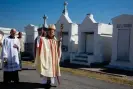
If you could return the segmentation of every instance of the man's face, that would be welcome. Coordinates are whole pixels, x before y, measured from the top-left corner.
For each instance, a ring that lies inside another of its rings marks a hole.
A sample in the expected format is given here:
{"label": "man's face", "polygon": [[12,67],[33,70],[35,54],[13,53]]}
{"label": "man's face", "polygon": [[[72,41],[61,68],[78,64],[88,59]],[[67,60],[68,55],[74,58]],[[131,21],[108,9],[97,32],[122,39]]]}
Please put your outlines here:
{"label": "man's face", "polygon": [[43,28],[43,35],[44,37],[47,36],[47,31],[48,29],[47,28]]}
{"label": "man's face", "polygon": [[21,36],[22,38],[22,33],[21,32],[18,34],[20,38]]}
{"label": "man's face", "polygon": [[41,36],[42,36],[43,32],[43,29],[39,29],[38,31],[38,35]]}
{"label": "man's face", "polygon": [[14,29],[12,29],[10,33],[11,36],[15,37],[16,33],[16,30]]}
{"label": "man's face", "polygon": [[47,34],[47,32],[45,30],[43,33],[43,36],[46,36]]}
{"label": "man's face", "polygon": [[48,34],[50,37],[54,37],[55,33],[55,31],[54,30],[50,30],[49,29]]}

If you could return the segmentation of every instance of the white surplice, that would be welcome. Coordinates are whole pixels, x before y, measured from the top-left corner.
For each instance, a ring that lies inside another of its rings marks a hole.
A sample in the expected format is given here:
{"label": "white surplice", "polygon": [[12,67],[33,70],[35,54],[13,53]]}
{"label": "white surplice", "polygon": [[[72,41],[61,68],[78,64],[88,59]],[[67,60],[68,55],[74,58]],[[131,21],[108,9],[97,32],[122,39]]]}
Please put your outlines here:
{"label": "white surplice", "polygon": [[[18,39],[19,38],[12,38],[8,37],[6,39],[5,37],[3,44],[2,49],[2,53],[1,57],[2,55],[2,60],[5,58],[7,58],[7,64],[5,67],[3,64],[3,70],[6,71],[13,71],[20,70],[19,56],[20,48],[20,43]],[[18,47],[18,49],[13,47],[14,45],[15,43]]]}

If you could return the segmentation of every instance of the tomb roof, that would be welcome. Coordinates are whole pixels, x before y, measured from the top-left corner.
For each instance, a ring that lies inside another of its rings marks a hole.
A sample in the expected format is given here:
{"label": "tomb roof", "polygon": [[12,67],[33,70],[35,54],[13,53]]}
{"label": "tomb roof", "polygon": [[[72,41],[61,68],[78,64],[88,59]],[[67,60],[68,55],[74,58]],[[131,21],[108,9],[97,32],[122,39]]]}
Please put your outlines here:
{"label": "tomb roof", "polygon": [[93,14],[89,14],[91,13],[87,14],[87,17],[89,17],[93,23],[97,23],[93,17]]}
{"label": "tomb roof", "polygon": [[64,2],[64,10],[63,8],[62,14],[57,22],[57,24],[60,20],[65,18],[66,19],[68,23],[72,23],[72,21],[69,16],[68,13],[67,7],[68,3],[66,2]]}
{"label": "tomb roof", "polygon": [[4,30],[9,31],[13,28],[10,28],[0,27],[0,30]]}
{"label": "tomb roof", "polygon": [[125,17],[123,18],[129,17],[133,18],[133,15],[127,14],[124,14],[117,16],[113,18],[112,19],[112,20],[119,19]]}

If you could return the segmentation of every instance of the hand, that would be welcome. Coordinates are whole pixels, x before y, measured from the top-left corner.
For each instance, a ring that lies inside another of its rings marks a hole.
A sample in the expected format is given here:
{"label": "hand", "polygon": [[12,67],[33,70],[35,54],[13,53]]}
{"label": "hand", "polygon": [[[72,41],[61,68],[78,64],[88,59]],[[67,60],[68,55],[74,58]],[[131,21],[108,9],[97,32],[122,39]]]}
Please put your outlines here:
{"label": "hand", "polygon": [[18,49],[18,47],[15,43],[13,47]]}
{"label": "hand", "polygon": [[61,38],[60,36],[59,41],[62,41],[62,37]]}
{"label": "hand", "polygon": [[6,68],[7,65],[7,58],[4,58],[4,59],[3,63]]}
{"label": "hand", "polygon": [[2,43],[0,43],[1,48],[2,47]]}
{"label": "hand", "polygon": [[7,57],[6,59],[5,57],[3,62],[7,62]]}

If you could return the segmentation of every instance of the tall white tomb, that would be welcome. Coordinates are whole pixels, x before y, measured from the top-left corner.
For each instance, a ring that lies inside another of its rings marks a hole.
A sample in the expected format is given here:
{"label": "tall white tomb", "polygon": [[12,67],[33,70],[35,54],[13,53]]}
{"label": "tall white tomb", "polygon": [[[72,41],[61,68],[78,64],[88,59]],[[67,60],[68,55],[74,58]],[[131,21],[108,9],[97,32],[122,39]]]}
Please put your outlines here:
{"label": "tall white tomb", "polygon": [[69,17],[67,9],[67,4],[69,3],[65,2],[64,5],[64,9],[61,16],[60,17],[56,24],[56,35],[58,39],[58,37],[60,32],[61,26],[62,23],[63,25],[63,31],[62,35],[63,33],[62,37],[63,35],[62,40],[62,60],[60,61],[62,61],[70,59],[70,55],[72,52],[76,52],[77,50],[77,46],[78,42],[77,44],[78,40],[78,26],[75,22],[74,24]]}
{"label": "tall white tomb", "polygon": [[133,15],[124,14],[113,18],[112,20],[113,26],[113,37],[112,52],[112,59],[110,64],[109,67],[118,68],[124,69],[127,70],[133,70]]}
{"label": "tall white tomb", "polygon": [[100,23],[97,23],[94,19],[92,14],[87,14],[85,18],[81,24],[79,25],[78,36],[78,53],[74,55],[71,55],[71,63],[79,64],[83,65],[87,65],[88,66],[92,63],[101,63],[106,60],[103,59],[103,53],[102,48],[103,42],[107,43],[105,42],[107,41],[103,41],[102,34],[109,35],[113,34],[112,33],[111,31],[112,29],[112,25]]}

